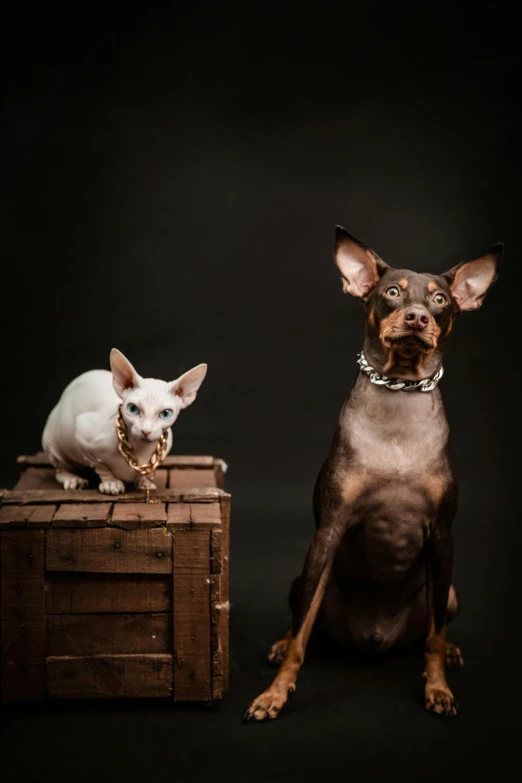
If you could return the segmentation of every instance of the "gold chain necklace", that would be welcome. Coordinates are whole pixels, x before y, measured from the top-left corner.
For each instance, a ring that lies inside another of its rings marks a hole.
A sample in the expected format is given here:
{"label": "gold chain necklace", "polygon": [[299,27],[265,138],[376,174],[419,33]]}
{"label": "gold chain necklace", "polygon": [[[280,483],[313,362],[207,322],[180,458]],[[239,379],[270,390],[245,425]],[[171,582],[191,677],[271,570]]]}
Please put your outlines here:
{"label": "gold chain necklace", "polygon": [[[167,444],[168,436],[167,431],[162,432],[157,444],[156,448],[151,457],[149,463],[142,465],[137,460],[127,436],[127,431],[125,422],[122,413],[122,406],[118,406],[118,414],[115,421],[119,444],[119,452],[131,468],[141,475],[153,482],[156,469],[164,462],[167,452]],[[145,488],[146,494],[146,503],[155,502],[150,500],[150,488],[147,484]]]}

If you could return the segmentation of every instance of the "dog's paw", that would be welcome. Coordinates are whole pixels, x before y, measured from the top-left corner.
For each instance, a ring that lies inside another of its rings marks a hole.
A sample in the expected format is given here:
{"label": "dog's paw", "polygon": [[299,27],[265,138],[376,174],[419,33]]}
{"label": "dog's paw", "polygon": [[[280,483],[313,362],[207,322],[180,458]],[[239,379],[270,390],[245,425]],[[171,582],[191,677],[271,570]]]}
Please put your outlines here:
{"label": "dog's paw", "polygon": [[271,647],[267,656],[267,661],[269,665],[276,667],[280,665],[287,647],[288,642],[286,638],[284,638],[274,643]]}
{"label": "dog's paw", "polygon": [[263,722],[276,719],[284,706],[296,690],[295,684],[291,684],[288,688],[279,688],[272,686],[254,700],[244,713],[243,720],[245,723],[254,722]]}
{"label": "dog's paw", "polygon": [[100,483],[98,488],[100,492],[104,494],[117,495],[121,494],[125,492],[125,484],[121,480],[115,479],[110,479],[112,480],[103,481]]}
{"label": "dog's paw", "polygon": [[464,664],[464,660],[460,648],[451,643],[446,642],[445,659],[445,665],[450,668],[456,669],[461,668]]}
{"label": "dog's paw", "polygon": [[446,687],[425,685],[425,706],[427,710],[441,717],[450,718],[457,715],[459,707],[451,691]]}

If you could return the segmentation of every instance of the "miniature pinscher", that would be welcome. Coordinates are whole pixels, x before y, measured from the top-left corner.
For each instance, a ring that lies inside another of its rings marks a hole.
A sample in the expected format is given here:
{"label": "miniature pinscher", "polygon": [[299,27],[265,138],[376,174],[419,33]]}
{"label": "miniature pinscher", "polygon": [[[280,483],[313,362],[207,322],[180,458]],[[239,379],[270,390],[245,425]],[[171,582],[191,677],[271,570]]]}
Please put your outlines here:
{"label": "miniature pinscher", "polygon": [[391,268],[374,251],[337,226],[334,258],[340,272],[343,290],[362,301],[367,316],[363,350],[358,359],[360,370],[342,409],[331,447],[317,479],[313,500],[316,530],[301,573],[290,587],[290,603],[293,619],[285,638],[272,645],[268,661],[281,666],[271,685],[251,703],[244,716],[245,722],[275,719],[294,691],[311,631],[348,648],[377,653],[424,641],[425,708],[440,716],[456,716],[458,705],[446,681],[445,666],[462,666],[461,650],[445,640],[446,625],[455,615],[459,606],[452,580],[452,522],[457,508],[457,488],[448,457],[448,425],[438,384],[442,373],[442,355],[455,319],[460,312],[479,308],[488,289],[495,280],[504,245],[497,243],[484,255],[459,264],[441,276]]}

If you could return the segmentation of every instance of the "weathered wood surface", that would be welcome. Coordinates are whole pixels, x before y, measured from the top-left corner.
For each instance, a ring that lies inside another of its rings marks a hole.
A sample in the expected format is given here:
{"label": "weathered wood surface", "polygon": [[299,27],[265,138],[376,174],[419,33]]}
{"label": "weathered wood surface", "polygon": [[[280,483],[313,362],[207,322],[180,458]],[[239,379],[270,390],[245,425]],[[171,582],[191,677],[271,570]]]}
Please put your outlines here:
{"label": "weathered wood surface", "polygon": [[157,527],[165,524],[167,520],[166,506],[165,503],[127,503],[123,504],[115,504],[112,516],[112,524],[129,530],[140,528],[153,527]]}
{"label": "weathered wood surface", "polygon": [[48,505],[44,506],[38,505],[12,506],[8,505],[0,508],[0,530],[7,528],[44,528],[49,527],[56,511],[56,505]]}
{"label": "weathered wood surface", "polygon": [[191,503],[169,504],[167,518],[167,528],[172,529],[190,527],[194,527],[198,529],[206,529],[217,528],[221,526],[221,508],[219,502],[214,501],[207,503]]}
{"label": "weathered wood surface", "polygon": [[[201,467],[212,467],[216,461],[220,461],[211,456],[203,455],[168,455],[165,460],[161,469],[172,466]],[[23,470],[30,466],[45,466],[50,467],[49,462],[44,452],[39,452],[33,455],[22,455],[18,456],[16,462],[19,469]]]}
{"label": "weathered wood surface", "polygon": [[112,503],[102,503],[94,505],[89,505],[82,503],[77,504],[62,504],[53,516],[52,523],[53,527],[80,528],[84,528],[103,527],[107,524],[112,506]]}
{"label": "weathered wood surface", "polygon": [[[113,497],[105,495],[94,489],[76,490],[65,490],[58,487],[54,490],[8,490],[2,500],[3,505],[10,504],[29,504],[96,503],[106,503],[110,497],[110,502],[119,503],[130,503],[143,502],[145,496],[143,490],[136,490],[128,491],[121,495]],[[175,488],[159,489],[151,493],[152,500],[162,502],[177,502],[181,501],[194,502],[212,502],[228,495],[222,489],[215,488],[188,487],[182,490]]]}
{"label": "weathered wood surface", "polygon": [[45,623],[44,614],[44,533],[40,531],[15,531],[2,531],[0,546],[0,615],[2,619],[1,648],[1,693],[3,701],[36,700],[44,698]]}
{"label": "weathered wood surface", "polygon": [[172,569],[172,538],[164,533],[161,529],[137,530],[131,534],[115,528],[59,530],[52,528],[47,532],[46,567],[49,571],[73,571],[107,573],[170,573]]}
{"label": "weathered wood surface", "polygon": [[91,614],[51,615],[46,617],[46,656],[75,656],[105,654],[156,654],[172,652],[172,614]]}
{"label": "weathered wood surface", "polygon": [[222,538],[222,530],[213,530],[210,535],[211,562],[210,589],[211,613],[211,657],[212,679],[212,699],[221,698],[223,689],[223,651],[221,627],[222,623],[221,613],[223,608],[221,595],[223,563]]}
{"label": "weathered wood surface", "polygon": [[210,699],[212,695],[211,680],[210,608],[210,533],[206,531],[179,530],[173,533],[174,573],[173,577],[174,587],[174,700],[178,701]]}
{"label": "weathered wood surface", "polygon": [[107,613],[128,612],[171,612],[173,607],[172,574],[104,574],[55,572],[47,574],[45,593],[47,614]]}
{"label": "weathered wood surface", "polygon": [[47,696],[51,699],[119,698],[166,697],[172,695],[172,656],[163,654],[140,655],[112,655],[57,657],[49,656],[46,661]]}
{"label": "weathered wood surface", "polygon": [[169,488],[196,488],[209,487],[213,488],[217,486],[215,473],[213,468],[211,469],[195,469],[169,470]]}
{"label": "weathered wood surface", "polygon": [[230,609],[229,600],[229,564],[230,542],[230,519],[231,497],[228,493],[224,493],[220,501],[222,525],[222,535],[221,542],[223,554],[221,582],[220,584],[221,600],[221,632],[222,654],[223,680],[223,690],[227,690],[229,683],[229,613]]}

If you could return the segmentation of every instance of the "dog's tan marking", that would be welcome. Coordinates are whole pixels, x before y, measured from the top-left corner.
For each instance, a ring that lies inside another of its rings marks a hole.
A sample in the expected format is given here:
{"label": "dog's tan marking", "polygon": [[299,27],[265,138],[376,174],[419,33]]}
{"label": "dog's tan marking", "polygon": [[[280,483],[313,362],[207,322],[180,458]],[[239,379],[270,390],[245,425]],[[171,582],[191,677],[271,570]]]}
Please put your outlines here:
{"label": "dog's tan marking", "polygon": [[426,681],[425,686],[425,706],[427,710],[441,716],[449,717],[457,715],[457,706],[453,695],[448,686],[445,675],[445,663],[447,644],[445,640],[446,623],[443,624],[440,630],[436,630],[433,610],[432,587],[432,582],[430,577],[427,587],[427,593],[430,616],[429,630],[425,646],[425,669],[423,675]]}
{"label": "dog's tan marking", "polygon": [[399,286],[404,290],[407,288],[408,284],[408,283],[407,279],[402,279],[398,281]]}
{"label": "dog's tan marking", "polygon": [[434,282],[430,282],[428,285],[428,291],[433,292],[438,288],[437,284]]}
{"label": "dog's tan marking", "polygon": [[245,719],[258,721],[276,718],[292,693],[296,690],[296,678],[304,660],[306,646],[324,595],[330,572],[331,565],[323,570],[309,609],[299,630],[295,637],[291,630],[288,635],[288,640],[280,668],[271,686],[252,702],[245,715]]}

